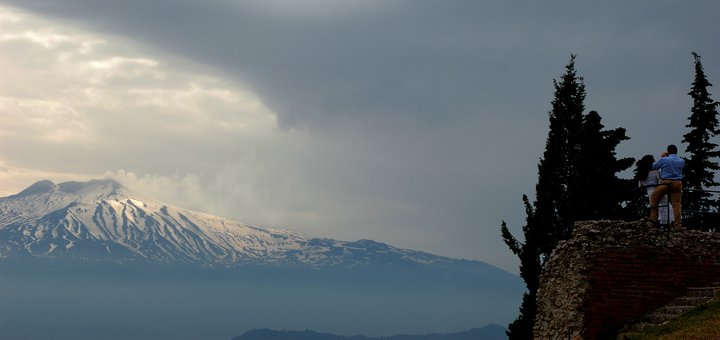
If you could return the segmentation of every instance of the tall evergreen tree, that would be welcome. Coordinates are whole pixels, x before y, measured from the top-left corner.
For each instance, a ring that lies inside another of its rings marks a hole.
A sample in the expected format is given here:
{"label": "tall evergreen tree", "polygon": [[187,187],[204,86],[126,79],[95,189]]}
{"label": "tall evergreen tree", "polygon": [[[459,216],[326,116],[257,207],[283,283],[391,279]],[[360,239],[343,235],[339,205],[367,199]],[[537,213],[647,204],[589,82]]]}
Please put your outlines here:
{"label": "tall evergreen tree", "polygon": [[584,107],[585,89],[582,78],[578,77],[575,68],[575,54],[571,58],[560,81],[554,80],[555,93],[549,117],[549,130],[544,154],[538,165],[538,179],[535,202],[531,205],[527,196],[523,196],[526,212],[526,224],[523,228],[525,243],[520,243],[509,231],[505,223],[500,227],[504,241],[520,260],[520,274],[526,284],[528,292],[524,294],[518,318],[508,326],[508,335],[510,339],[531,339],[536,311],[536,296],[539,285],[539,275],[545,260],[559,240],[567,238],[570,229],[566,226],[567,201],[565,200],[572,176],[575,172],[575,161],[579,155],[578,142]]}
{"label": "tall evergreen tree", "polygon": [[536,187],[535,213],[532,219],[546,230],[538,233],[541,255],[547,257],[559,240],[566,239],[570,232],[570,203],[567,199],[570,188],[577,176],[577,160],[580,155],[579,144],[586,92],[582,77],[578,77],[575,67],[575,54],[571,58],[560,81],[554,80],[555,96],[552,102],[552,108],[549,114],[549,132],[543,157],[538,164],[538,183]]}
{"label": "tall evergreen tree", "polygon": [[536,296],[539,285],[539,277],[542,266],[540,252],[540,248],[538,244],[539,238],[537,235],[538,229],[534,227],[537,223],[532,219],[535,215],[534,210],[527,196],[523,194],[523,200],[526,211],[526,224],[523,228],[523,233],[526,239],[524,243],[520,243],[509,231],[505,222],[502,222],[501,230],[502,236],[505,242],[514,254],[518,256],[520,260],[520,276],[525,281],[528,291],[523,295],[518,318],[510,324],[508,326],[507,334],[510,340],[517,339],[531,339],[533,336],[532,332],[534,324],[536,312]]}
{"label": "tall evergreen tree", "polygon": [[586,92],[582,78],[577,75],[575,68],[576,55],[572,55],[563,75],[559,81],[554,81],[555,94],[549,114],[549,132],[543,157],[538,164],[538,179],[535,202],[531,204],[527,196],[523,196],[526,213],[526,224],[523,228],[524,242],[520,242],[510,233],[504,221],[501,227],[502,239],[520,260],[520,275],[525,282],[528,290],[523,297],[519,317],[507,327],[509,339],[531,339],[536,311],[536,296],[539,285],[539,275],[546,260],[559,241],[569,238],[575,221],[582,219],[610,218],[620,214],[623,182],[614,175],[632,165],[633,159],[615,159],[615,148],[622,141],[628,139],[623,128],[604,131],[600,116],[595,111],[583,115]]}
{"label": "tall evergreen tree", "polygon": [[577,176],[575,183],[569,188],[568,199],[572,208],[570,210],[572,221],[601,219],[623,219],[630,214],[623,208],[622,203],[633,199],[632,190],[636,185],[633,180],[619,179],[616,174],[632,166],[634,159],[630,158],[617,159],[615,150],[621,141],[628,140],[625,128],[617,128],[610,130],[603,130],[604,126],[601,122],[601,116],[595,111],[591,111],[583,117],[579,145],[581,152],[577,161]]}
{"label": "tall evergreen tree", "polygon": [[684,171],[684,187],[689,190],[684,190],[682,203],[684,211],[689,211],[685,224],[691,228],[696,228],[705,230],[718,229],[717,217],[706,212],[718,212],[717,201],[712,199],[712,194],[692,189],[707,189],[719,185],[714,176],[714,172],[720,169],[716,160],[720,153],[717,145],[710,140],[720,132],[717,108],[719,103],[712,99],[707,89],[713,85],[708,80],[703,69],[700,56],[696,53],[691,52],[694,59],[695,77],[689,93],[693,100],[693,105],[687,126],[691,130],[683,136],[682,142],[687,143],[686,153],[689,154]]}

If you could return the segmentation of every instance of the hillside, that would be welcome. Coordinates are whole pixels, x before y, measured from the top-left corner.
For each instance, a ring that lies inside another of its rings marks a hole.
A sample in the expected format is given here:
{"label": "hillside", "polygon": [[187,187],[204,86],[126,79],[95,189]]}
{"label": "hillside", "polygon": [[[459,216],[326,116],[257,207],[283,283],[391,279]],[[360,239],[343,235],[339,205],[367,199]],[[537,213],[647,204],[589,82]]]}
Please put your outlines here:
{"label": "hillside", "polygon": [[720,300],[717,299],[684,314],[677,319],[671,321],[663,325],[646,330],[640,333],[627,333],[621,334],[616,338],[619,340],[638,340],[661,339],[667,340],[676,339],[720,339]]}
{"label": "hillside", "polygon": [[463,332],[443,334],[411,335],[396,335],[385,337],[368,337],[360,335],[350,336],[343,336],[326,333],[319,333],[311,330],[299,331],[280,331],[265,329],[258,329],[249,331],[240,336],[234,337],[233,340],[476,340],[480,339],[487,340],[502,340],[507,339],[504,327],[495,324],[491,324],[481,328],[477,328]]}
{"label": "hillside", "polygon": [[67,182],[56,184],[50,181],[39,181],[16,195],[0,198],[0,259],[28,258],[104,261],[120,263],[188,264],[209,267],[269,266],[290,268],[365,267],[370,266],[458,268],[502,275],[502,270],[481,262],[447,258],[423,252],[398,248],[372,240],[342,241],[310,236],[285,230],[250,226],[225,218],[181,208],[134,193],[118,182],[110,179],[83,182]]}

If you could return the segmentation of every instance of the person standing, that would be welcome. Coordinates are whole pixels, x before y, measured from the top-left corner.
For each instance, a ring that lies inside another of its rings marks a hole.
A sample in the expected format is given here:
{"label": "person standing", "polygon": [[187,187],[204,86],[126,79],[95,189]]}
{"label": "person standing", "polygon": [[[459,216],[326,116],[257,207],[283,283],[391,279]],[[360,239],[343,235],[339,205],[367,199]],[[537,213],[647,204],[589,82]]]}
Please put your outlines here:
{"label": "person standing", "polygon": [[[660,180],[660,172],[651,168],[656,159],[651,155],[646,155],[636,162],[635,174],[635,178],[638,182],[639,187],[645,189],[647,194],[648,202],[651,195],[658,185]],[[673,216],[670,213],[670,208],[667,195],[663,195],[658,202],[659,216],[659,223],[662,225],[670,225],[674,220]]]}
{"label": "person standing", "polygon": [[671,144],[667,146],[667,151],[660,155],[661,158],[653,163],[652,168],[660,171],[660,179],[659,184],[650,196],[650,204],[651,206],[650,219],[653,223],[658,223],[658,204],[663,196],[669,194],[674,218],[674,227],[676,231],[683,231],[681,216],[681,204],[683,171],[685,160],[677,156],[677,147]]}

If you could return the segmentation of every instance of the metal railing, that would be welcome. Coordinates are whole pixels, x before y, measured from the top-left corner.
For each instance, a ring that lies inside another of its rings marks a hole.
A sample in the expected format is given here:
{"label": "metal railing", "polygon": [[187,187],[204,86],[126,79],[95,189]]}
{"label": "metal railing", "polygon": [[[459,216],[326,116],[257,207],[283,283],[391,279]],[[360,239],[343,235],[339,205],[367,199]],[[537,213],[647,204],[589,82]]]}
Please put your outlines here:
{"label": "metal railing", "polygon": [[[682,202],[681,205],[681,218],[684,220],[691,220],[693,215],[700,215],[704,217],[710,216],[717,219],[720,223],[720,213],[717,211],[704,210],[682,209]],[[643,206],[642,215],[644,216],[648,216],[649,210],[653,208],[649,203],[649,194],[644,189],[664,185],[669,185],[669,183],[658,183],[660,184],[644,185],[639,187],[632,191],[640,189],[643,201],[642,208]],[[657,209],[667,207],[666,216],[666,221],[671,221],[671,217],[673,217],[671,193],[668,192],[666,196],[667,198],[667,204],[657,205]],[[712,190],[697,188],[682,188],[682,194],[685,195],[686,193],[693,192],[706,193],[712,195],[716,195],[720,196],[720,190]],[[659,211],[657,215],[661,215]]]}

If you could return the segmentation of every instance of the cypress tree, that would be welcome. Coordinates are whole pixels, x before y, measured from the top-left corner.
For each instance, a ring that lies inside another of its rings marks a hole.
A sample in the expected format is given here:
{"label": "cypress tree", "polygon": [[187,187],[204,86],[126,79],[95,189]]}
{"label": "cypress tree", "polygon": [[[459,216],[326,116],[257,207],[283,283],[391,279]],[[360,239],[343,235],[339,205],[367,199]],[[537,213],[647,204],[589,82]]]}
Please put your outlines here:
{"label": "cypress tree", "polygon": [[506,245],[520,258],[520,274],[526,284],[528,292],[524,294],[518,318],[508,326],[508,339],[531,339],[536,311],[536,296],[539,284],[539,277],[542,266],[557,242],[568,237],[570,232],[568,217],[569,204],[566,199],[569,188],[576,172],[576,161],[580,153],[578,140],[582,121],[582,113],[584,109],[585,89],[582,78],[578,77],[575,68],[575,54],[571,58],[560,81],[554,80],[555,94],[549,114],[549,129],[545,152],[538,166],[538,179],[535,202],[531,205],[527,196],[523,196],[526,212],[526,224],[523,228],[525,243],[520,243],[509,231],[504,221],[500,229]]}
{"label": "cypress tree", "polygon": [[571,58],[560,81],[554,80],[555,93],[549,117],[549,129],[545,152],[538,165],[538,179],[535,202],[531,204],[527,196],[523,196],[527,223],[523,228],[524,242],[520,242],[512,235],[503,220],[501,228],[503,240],[520,260],[520,274],[529,290],[524,294],[518,318],[507,327],[509,339],[531,339],[536,312],[536,299],[541,269],[558,242],[570,238],[573,223],[581,219],[613,218],[620,215],[622,202],[628,181],[619,180],[615,174],[632,166],[633,159],[615,159],[615,148],[622,141],[627,139],[624,129],[603,130],[599,114],[593,111],[583,116],[586,92],[582,78],[577,75],[575,68],[575,54]]}
{"label": "cypress tree", "polygon": [[708,212],[717,213],[718,207],[717,201],[712,199],[711,193],[697,191],[692,189],[707,189],[719,185],[714,176],[714,172],[720,169],[715,159],[719,156],[718,145],[710,141],[719,133],[717,108],[719,103],[712,99],[707,89],[713,85],[708,80],[703,69],[700,56],[696,53],[691,52],[694,59],[695,77],[689,93],[693,100],[693,105],[687,126],[691,130],[683,136],[682,142],[687,144],[686,153],[690,155],[686,161],[683,184],[685,188],[682,202],[684,210],[689,212],[686,220],[688,227],[706,230],[718,229],[716,216],[709,214]]}
{"label": "cypress tree", "polygon": [[571,58],[560,81],[554,80],[555,95],[551,104],[552,108],[549,114],[549,132],[543,157],[538,164],[538,183],[536,187],[536,196],[534,220],[546,230],[539,232],[541,256],[548,256],[559,240],[569,238],[572,214],[568,196],[571,186],[577,177],[577,161],[580,155],[580,137],[586,92],[583,78],[578,76],[575,67],[575,54]]}

